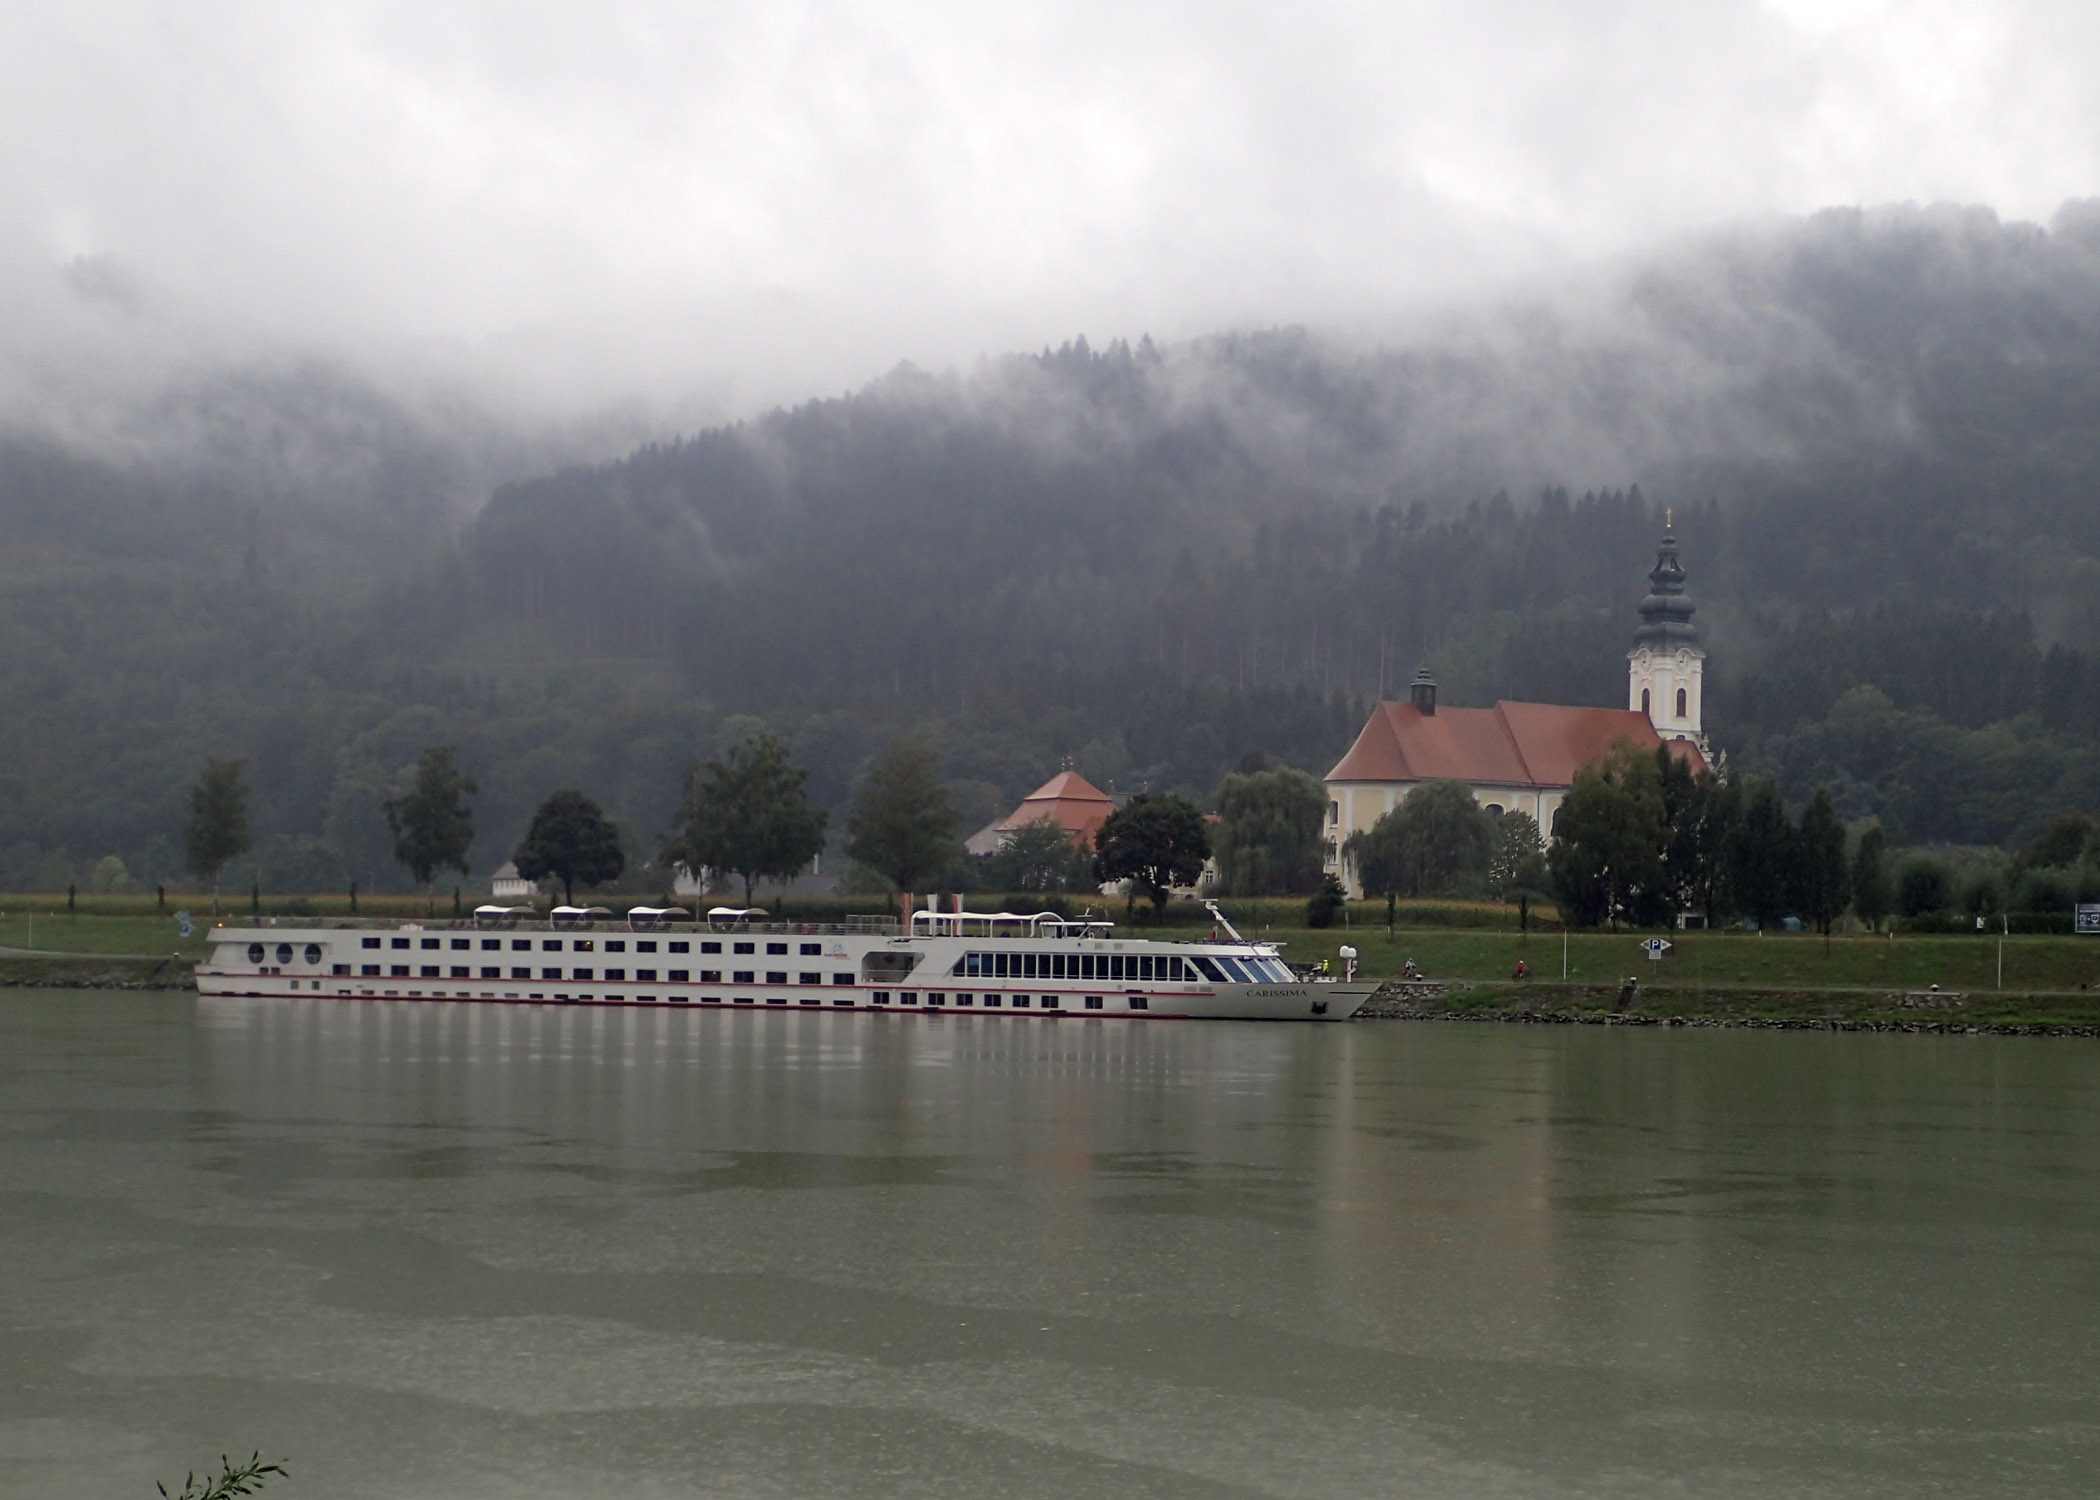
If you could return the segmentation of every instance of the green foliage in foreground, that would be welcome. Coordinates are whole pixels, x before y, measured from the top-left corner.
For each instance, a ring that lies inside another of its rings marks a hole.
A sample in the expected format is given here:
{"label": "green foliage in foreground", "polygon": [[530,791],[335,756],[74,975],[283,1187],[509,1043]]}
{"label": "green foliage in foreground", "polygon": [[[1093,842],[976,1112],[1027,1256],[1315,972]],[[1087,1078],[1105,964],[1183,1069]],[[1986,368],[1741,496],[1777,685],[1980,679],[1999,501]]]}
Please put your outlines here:
{"label": "green foliage in foreground", "polygon": [[262,1489],[268,1477],[288,1477],[288,1471],[281,1463],[262,1461],[258,1450],[241,1466],[234,1466],[230,1459],[222,1456],[222,1471],[218,1477],[200,1480],[194,1473],[188,1475],[180,1492],[172,1496],[164,1483],[155,1485],[161,1495],[171,1500],[228,1500],[253,1494]]}

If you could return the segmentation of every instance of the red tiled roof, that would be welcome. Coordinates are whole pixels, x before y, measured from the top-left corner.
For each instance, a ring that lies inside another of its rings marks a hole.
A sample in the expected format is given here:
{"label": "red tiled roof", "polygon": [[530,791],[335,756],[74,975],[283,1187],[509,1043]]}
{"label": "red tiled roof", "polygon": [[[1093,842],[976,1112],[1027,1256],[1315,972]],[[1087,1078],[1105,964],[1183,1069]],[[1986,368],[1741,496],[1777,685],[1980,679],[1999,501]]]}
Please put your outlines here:
{"label": "red tiled roof", "polygon": [[[1575,771],[1623,740],[1648,751],[1662,742],[1648,717],[1637,711],[1504,701],[1491,709],[1441,708],[1426,716],[1411,702],[1380,702],[1343,759],[1326,775],[1328,781],[1363,782],[1455,779],[1471,783],[1540,787],[1571,786]],[[1690,742],[1673,742],[1673,753],[1705,760]]]}
{"label": "red tiled roof", "polygon": [[1047,818],[1070,833],[1078,841],[1090,845],[1094,834],[1116,808],[1113,799],[1075,772],[1065,771],[1056,775],[1022,801],[1016,809],[996,826],[1003,831],[1010,831]]}

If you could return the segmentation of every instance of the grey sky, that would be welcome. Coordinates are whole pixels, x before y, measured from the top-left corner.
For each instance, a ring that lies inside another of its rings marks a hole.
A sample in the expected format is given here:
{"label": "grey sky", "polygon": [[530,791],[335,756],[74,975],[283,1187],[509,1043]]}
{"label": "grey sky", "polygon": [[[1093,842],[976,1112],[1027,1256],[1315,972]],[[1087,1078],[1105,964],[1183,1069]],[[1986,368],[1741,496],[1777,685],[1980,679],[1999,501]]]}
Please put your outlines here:
{"label": "grey sky", "polygon": [[0,295],[11,308],[13,372],[138,370],[260,347],[325,349],[363,360],[493,376],[561,402],[639,396],[677,410],[732,407],[842,388],[907,357],[934,365],[1084,333],[1183,336],[1230,324],[1365,319],[1600,258],[1721,219],[1844,203],[1956,199],[2042,220],[2064,199],[2100,190],[2100,5],[2013,0],[1905,4],[1863,0],[1470,0],[1466,3],[1143,3],[862,4],[319,0],[17,3],[0,8]]}

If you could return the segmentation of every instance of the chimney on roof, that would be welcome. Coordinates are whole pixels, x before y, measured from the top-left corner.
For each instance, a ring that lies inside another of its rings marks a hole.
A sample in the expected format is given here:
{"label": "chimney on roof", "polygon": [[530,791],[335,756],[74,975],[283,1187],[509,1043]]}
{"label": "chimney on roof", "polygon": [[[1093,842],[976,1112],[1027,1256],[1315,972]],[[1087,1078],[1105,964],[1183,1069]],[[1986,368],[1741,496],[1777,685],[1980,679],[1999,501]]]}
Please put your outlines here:
{"label": "chimney on roof", "polygon": [[1435,716],[1437,685],[1427,666],[1418,670],[1410,689],[1410,700],[1423,716]]}

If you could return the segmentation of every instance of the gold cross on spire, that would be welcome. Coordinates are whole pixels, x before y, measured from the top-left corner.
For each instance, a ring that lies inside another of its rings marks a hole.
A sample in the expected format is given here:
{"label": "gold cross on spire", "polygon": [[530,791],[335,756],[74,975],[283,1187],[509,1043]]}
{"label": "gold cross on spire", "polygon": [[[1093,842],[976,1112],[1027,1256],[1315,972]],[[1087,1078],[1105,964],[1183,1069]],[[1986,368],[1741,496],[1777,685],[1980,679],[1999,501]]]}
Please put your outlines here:
{"label": "gold cross on spire", "polygon": [[1666,507],[1666,532],[1674,529],[1674,507]]}

